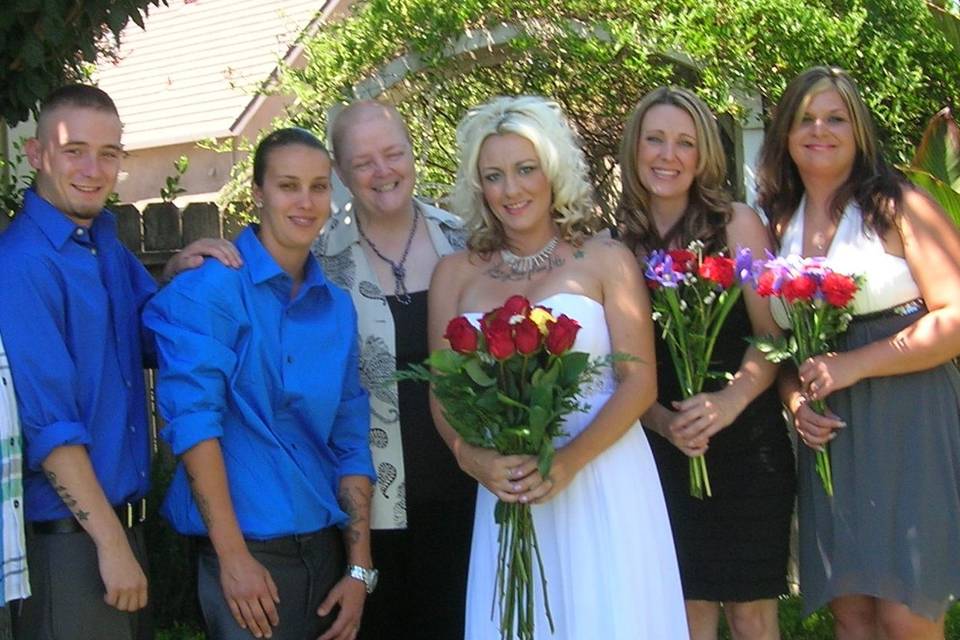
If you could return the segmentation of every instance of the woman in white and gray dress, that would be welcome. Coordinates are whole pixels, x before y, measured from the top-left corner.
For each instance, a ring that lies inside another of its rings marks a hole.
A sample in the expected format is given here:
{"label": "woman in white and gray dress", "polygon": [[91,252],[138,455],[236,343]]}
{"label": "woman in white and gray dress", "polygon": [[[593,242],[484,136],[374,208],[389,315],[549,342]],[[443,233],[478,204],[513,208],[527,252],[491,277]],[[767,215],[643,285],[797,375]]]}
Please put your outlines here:
{"label": "woman in white and gray dress", "polygon": [[[839,68],[815,67],[794,78],[780,100],[761,152],[759,204],[767,213],[784,255],[826,256],[837,271],[865,275],[865,284],[854,300],[854,319],[834,353],[810,359],[785,380],[784,391],[802,446],[799,453],[800,583],[807,613],[828,603],[834,615],[837,639],[943,639],[945,613],[960,587],[960,375],[951,360],[960,352],[960,235],[937,204],[891,169],[883,159],[869,113],[849,76]],[[814,449],[830,443],[835,496],[825,495],[814,470]],[[832,414],[817,416],[807,404],[807,400],[825,400]]]}

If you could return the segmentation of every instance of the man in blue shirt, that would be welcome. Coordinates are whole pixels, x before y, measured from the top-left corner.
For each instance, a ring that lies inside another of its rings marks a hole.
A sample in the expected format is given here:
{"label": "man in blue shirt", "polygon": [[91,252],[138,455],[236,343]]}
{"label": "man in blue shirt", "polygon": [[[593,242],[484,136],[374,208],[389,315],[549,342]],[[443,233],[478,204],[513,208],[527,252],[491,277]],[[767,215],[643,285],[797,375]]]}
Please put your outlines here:
{"label": "man in blue shirt", "polygon": [[[18,618],[18,638],[126,639],[149,633],[149,616],[136,614],[148,604],[142,527],[150,459],[143,372],[144,356],[139,311],[156,289],[153,279],[117,238],[115,219],[102,208],[115,185],[122,158],[121,123],[114,103],[104,92],[91,86],[73,85],[56,90],[41,106],[36,137],[26,141],[25,154],[37,173],[34,187],[26,193],[23,208],[0,239],[0,325],[14,377],[25,446],[24,495],[32,596],[23,602]],[[165,276],[201,261],[200,255],[213,253],[238,265],[239,259],[225,255],[220,243],[194,244],[168,263]]]}

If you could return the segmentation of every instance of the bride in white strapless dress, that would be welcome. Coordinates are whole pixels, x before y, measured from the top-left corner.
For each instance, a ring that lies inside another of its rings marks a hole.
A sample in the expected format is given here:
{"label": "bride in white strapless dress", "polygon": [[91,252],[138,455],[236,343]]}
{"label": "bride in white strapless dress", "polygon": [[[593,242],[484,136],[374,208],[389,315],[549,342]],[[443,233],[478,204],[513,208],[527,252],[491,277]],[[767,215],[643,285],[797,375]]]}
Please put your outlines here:
{"label": "bride in white strapless dress", "polygon": [[[532,507],[548,585],[548,597],[558,633],[550,635],[538,581],[536,635],[543,638],[597,640],[687,638],[683,602],[671,531],[655,464],[641,424],[637,421],[619,440],[582,468],[569,485],[549,501]],[[494,595],[499,529],[492,516],[497,497],[481,486],[478,495],[468,581],[466,639],[499,639],[498,617],[490,617]],[[582,326],[573,349],[599,357],[612,352],[603,306],[585,295],[559,292],[538,303],[577,320]],[[565,423],[566,436],[558,443],[558,447],[579,434],[614,392],[617,384],[609,368],[591,387],[583,399],[591,408],[587,413],[572,415]]]}
{"label": "bride in white strapless dress", "polygon": [[535,456],[506,455],[464,443],[444,420],[442,408],[433,403],[433,417],[462,469],[480,482],[474,527],[468,585],[465,636],[466,640],[500,640],[495,588],[499,530],[493,516],[496,500],[531,503],[546,577],[548,597],[557,632],[551,635],[537,573],[531,577],[537,591],[535,637],[544,640],[684,640],[688,637],[683,598],[669,522],[655,464],[638,419],[656,400],[656,371],[650,301],[635,257],[618,242],[588,235],[595,222],[583,157],[557,105],[537,97],[499,98],[468,113],[458,128],[461,163],[452,202],[454,212],[470,217],[472,231],[467,251],[444,257],[436,267],[430,289],[429,330],[431,350],[450,346],[443,335],[450,318],[466,313],[475,321],[516,293],[578,321],[581,326],[574,348],[600,357],[617,351],[636,356],[601,374],[583,395],[590,410],[569,417],[547,478],[539,475]]}

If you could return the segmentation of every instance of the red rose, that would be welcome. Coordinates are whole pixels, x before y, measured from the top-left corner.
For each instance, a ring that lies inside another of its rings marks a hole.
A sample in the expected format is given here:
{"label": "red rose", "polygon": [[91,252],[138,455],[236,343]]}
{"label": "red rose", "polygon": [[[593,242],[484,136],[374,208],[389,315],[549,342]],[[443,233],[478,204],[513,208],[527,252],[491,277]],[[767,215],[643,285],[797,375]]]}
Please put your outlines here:
{"label": "red rose", "polygon": [[573,345],[580,327],[579,323],[562,313],[554,323],[548,324],[548,332],[545,340],[547,351],[554,355],[560,355],[570,349]]}
{"label": "red rose", "polygon": [[679,273],[688,273],[693,271],[696,266],[697,257],[695,253],[689,250],[683,249],[675,249],[667,251],[673,262],[673,271]]}
{"label": "red rose", "polygon": [[540,347],[542,334],[536,324],[528,318],[524,318],[523,320],[513,326],[514,332],[514,340],[518,353],[525,355],[529,355],[537,351]]}
{"label": "red rose", "polygon": [[488,350],[492,356],[498,360],[505,360],[511,357],[515,352],[515,345],[512,334],[513,334],[512,327],[507,320],[500,318],[494,318],[483,326],[482,331],[487,344]]}
{"label": "red rose", "polygon": [[699,276],[711,281],[719,285],[725,289],[731,286],[733,282],[735,273],[735,264],[733,260],[729,258],[718,256],[707,256],[703,261],[699,269]]}
{"label": "red rose", "polygon": [[785,281],[781,287],[781,294],[790,303],[797,301],[811,301],[817,289],[817,282],[810,276],[802,274],[795,278]]}
{"label": "red rose", "polygon": [[769,270],[762,273],[757,280],[756,291],[758,295],[765,298],[773,295],[776,293],[775,286],[777,275],[772,271]]}
{"label": "red rose", "polygon": [[467,318],[460,316],[451,320],[448,324],[444,337],[450,342],[451,348],[455,351],[465,354],[471,354],[477,350],[478,344],[479,332],[470,322]]}
{"label": "red rose", "polygon": [[509,320],[510,315],[506,313],[503,307],[498,307],[483,315],[480,321],[480,328],[482,332],[486,332],[486,327],[492,322],[502,316],[504,320]]}
{"label": "red rose", "polygon": [[502,308],[508,315],[508,320],[510,316],[521,315],[526,316],[529,312],[531,308],[531,303],[526,297],[519,295],[514,295],[507,299]]}
{"label": "red rose", "polygon": [[821,285],[821,289],[827,302],[831,305],[840,308],[847,306],[857,292],[858,287],[854,279],[846,275],[830,272],[823,279]]}

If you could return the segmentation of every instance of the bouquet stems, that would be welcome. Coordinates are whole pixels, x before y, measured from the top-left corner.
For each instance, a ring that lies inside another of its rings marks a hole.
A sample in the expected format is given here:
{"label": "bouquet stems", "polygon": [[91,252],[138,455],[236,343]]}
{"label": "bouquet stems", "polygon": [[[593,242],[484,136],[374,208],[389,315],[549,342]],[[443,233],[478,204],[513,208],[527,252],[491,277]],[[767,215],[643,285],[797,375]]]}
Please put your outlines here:
{"label": "bouquet stems", "polygon": [[[829,450],[829,443],[826,443],[815,451],[815,468],[817,473],[820,478],[826,494],[831,497],[834,495],[833,489],[832,474]],[[811,402],[813,408],[819,415],[825,415],[826,411],[826,403],[822,400],[815,400]]]}
{"label": "bouquet stems", "polygon": [[502,640],[514,638],[514,628],[517,640],[533,640],[535,623],[535,591],[533,579],[534,559],[540,579],[544,602],[545,614],[552,634],[555,630],[547,594],[547,584],[530,506],[529,504],[498,502],[495,509],[495,519],[500,525],[498,540],[499,545],[494,600],[491,609],[491,619],[500,605],[500,632]]}
{"label": "bouquet stems", "polygon": [[701,499],[705,496],[712,497],[712,491],[707,470],[706,460],[704,455],[689,458],[690,488],[690,492],[691,496]]}

